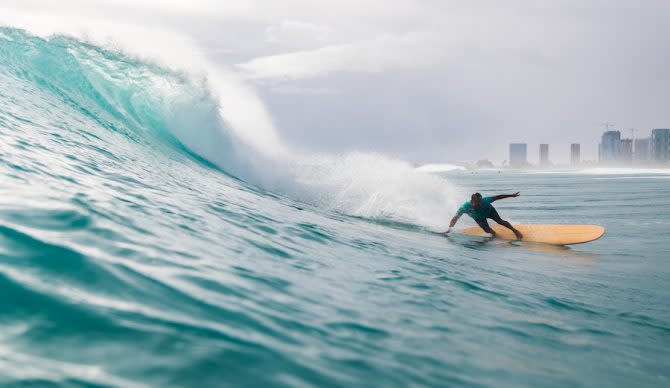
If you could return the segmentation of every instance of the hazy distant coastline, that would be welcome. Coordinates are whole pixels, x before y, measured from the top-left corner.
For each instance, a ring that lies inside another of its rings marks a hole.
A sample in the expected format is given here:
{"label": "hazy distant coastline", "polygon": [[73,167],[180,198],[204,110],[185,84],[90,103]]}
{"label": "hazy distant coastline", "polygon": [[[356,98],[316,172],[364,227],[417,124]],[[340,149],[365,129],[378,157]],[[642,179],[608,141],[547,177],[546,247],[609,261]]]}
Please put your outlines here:
{"label": "hazy distant coastline", "polygon": [[450,163],[432,163],[416,166],[417,171],[432,173],[455,171],[519,171],[545,173],[568,173],[605,174],[670,174],[670,165],[648,164],[643,165],[623,166],[612,164],[588,163],[582,163],[578,165],[555,165],[547,166],[529,165],[518,167],[513,167],[502,165],[491,164],[486,166],[477,165],[477,162],[452,162]]}

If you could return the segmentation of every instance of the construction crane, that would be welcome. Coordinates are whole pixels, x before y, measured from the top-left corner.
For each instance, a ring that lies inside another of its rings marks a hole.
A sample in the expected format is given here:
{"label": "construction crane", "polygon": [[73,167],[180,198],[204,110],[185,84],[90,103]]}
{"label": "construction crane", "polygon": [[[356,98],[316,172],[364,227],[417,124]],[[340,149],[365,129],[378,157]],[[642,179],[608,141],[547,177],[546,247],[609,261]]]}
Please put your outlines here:
{"label": "construction crane", "polygon": [[605,127],[605,131],[609,131],[611,126],[612,128],[614,125],[615,124],[608,121],[605,122],[601,124]]}

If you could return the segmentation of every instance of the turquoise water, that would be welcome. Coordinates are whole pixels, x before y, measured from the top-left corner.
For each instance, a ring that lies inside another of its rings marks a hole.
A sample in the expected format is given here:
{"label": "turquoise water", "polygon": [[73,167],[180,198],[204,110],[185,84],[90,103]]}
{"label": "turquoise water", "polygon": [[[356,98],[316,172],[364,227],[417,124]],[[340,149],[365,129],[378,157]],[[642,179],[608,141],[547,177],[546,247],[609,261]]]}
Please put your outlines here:
{"label": "turquoise water", "polygon": [[[269,190],[249,167],[249,160],[218,116],[213,97],[183,76],[63,37],[44,40],[13,29],[0,29],[0,344],[0,384],[42,386],[564,386],[663,386],[670,380],[670,270],[667,241],[670,224],[670,174],[659,170],[640,175],[611,171],[569,173],[451,172],[429,178],[412,178],[406,186],[429,185],[410,193],[415,202],[389,200],[389,191],[375,193],[362,209],[326,205],[334,199],[306,189]],[[595,223],[608,228],[603,239],[571,249],[438,236],[422,205],[443,201],[430,193],[436,179],[452,189],[442,207],[433,209],[439,221],[473,190],[489,193],[521,191],[521,198],[502,201],[497,207],[503,217],[518,223]],[[213,149],[224,154],[215,160],[196,142],[200,127],[222,129]],[[350,180],[343,193],[360,192],[364,182],[393,174],[380,169],[369,179]],[[196,133],[186,142],[183,128]],[[395,182],[391,191],[408,190]]]}

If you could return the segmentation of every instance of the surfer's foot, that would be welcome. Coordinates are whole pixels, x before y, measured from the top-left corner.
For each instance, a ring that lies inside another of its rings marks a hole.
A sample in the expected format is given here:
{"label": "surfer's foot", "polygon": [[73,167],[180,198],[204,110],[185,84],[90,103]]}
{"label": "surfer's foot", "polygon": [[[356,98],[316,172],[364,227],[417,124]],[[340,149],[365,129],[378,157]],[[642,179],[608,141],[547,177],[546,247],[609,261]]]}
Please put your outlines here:
{"label": "surfer's foot", "polygon": [[514,230],[514,232],[517,238],[517,240],[521,240],[523,237],[522,233],[517,230]]}

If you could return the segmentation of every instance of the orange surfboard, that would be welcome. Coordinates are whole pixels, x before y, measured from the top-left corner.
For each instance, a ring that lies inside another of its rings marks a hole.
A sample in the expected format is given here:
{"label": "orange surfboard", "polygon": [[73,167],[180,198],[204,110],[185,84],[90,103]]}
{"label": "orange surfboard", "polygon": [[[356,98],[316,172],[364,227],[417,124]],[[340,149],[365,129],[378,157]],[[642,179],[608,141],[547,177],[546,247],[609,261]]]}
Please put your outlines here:
{"label": "orange surfboard", "polygon": [[[524,235],[521,241],[528,242],[533,242],[557,245],[566,245],[586,243],[597,239],[603,236],[605,232],[605,227],[594,225],[576,225],[554,224],[528,224],[526,225],[513,225]],[[506,240],[516,240],[516,237],[512,231],[500,225],[490,226],[496,233],[496,238]],[[489,236],[479,226],[463,228],[459,232],[467,235],[484,236]]]}

